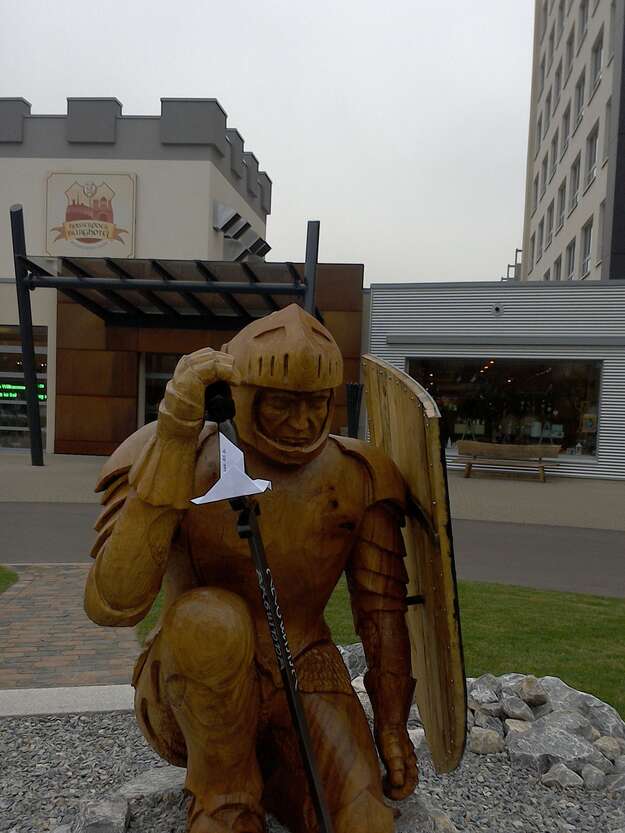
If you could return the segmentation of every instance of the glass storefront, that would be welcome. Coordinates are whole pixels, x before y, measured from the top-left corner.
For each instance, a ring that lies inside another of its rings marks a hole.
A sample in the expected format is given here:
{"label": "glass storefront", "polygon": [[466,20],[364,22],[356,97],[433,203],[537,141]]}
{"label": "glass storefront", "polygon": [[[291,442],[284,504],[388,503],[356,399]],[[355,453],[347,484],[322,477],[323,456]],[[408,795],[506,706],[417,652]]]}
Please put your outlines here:
{"label": "glass storefront", "polygon": [[[0,325],[0,447],[9,448],[29,448],[30,446],[20,335],[18,326]],[[47,388],[47,331],[45,327],[33,327],[38,387],[38,395],[44,447],[45,443]]]}
{"label": "glass storefront", "polygon": [[167,382],[173,375],[177,364],[182,354],[165,354],[145,353],[145,408],[144,417],[145,423],[151,422],[157,419],[159,404],[164,395]]}
{"label": "glass storefront", "polygon": [[596,455],[601,361],[492,358],[450,358],[408,359],[408,372],[434,397],[441,411],[448,439],[453,444],[460,439],[472,439],[490,442],[525,444],[543,443],[561,447],[560,453]]}

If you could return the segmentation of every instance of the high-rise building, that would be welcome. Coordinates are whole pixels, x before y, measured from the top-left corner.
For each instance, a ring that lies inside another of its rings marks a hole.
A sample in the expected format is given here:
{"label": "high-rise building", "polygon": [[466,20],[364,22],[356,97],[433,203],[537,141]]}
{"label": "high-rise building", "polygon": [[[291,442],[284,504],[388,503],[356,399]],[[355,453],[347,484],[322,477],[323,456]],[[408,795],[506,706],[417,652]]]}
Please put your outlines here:
{"label": "high-rise building", "polygon": [[625,3],[621,0],[535,0],[533,60],[521,279],[532,281],[596,280],[625,277],[625,108],[623,104],[623,53],[625,46]]}

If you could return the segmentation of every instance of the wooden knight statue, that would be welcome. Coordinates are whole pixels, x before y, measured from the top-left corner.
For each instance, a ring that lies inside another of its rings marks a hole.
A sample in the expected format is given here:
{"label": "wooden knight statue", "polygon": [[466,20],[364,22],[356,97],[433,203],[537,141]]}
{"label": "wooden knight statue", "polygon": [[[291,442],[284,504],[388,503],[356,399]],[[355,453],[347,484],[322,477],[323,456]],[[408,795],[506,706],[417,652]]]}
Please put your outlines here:
{"label": "wooden knight statue", "polygon": [[[218,351],[207,348],[181,358],[160,405],[158,419],[130,436],[106,462],[97,488],[104,496],[84,599],[88,616],[102,626],[133,626],[144,617],[163,587],[162,615],[137,662],[133,677],[136,717],[146,740],[165,760],[187,769],[186,786],[191,796],[188,819],[189,833],[262,833],[268,811],[294,833],[311,833],[318,829],[248,547],[237,533],[235,516],[227,501],[196,504],[190,500],[204,494],[220,477],[218,426],[205,420],[205,389],[218,381],[230,384],[236,408],[235,422],[249,475],[271,481],[272,487],[258,498],[260,530],[279,596],[314,754],[335,833],[392,833],[393,813],[384,798],[404,799],[417,785],[417,764],[406,726],[418,669],[429,664],[420,705],[428,734],[446,744],[442,769],[458,763],[458,735],[463,731],[462,696],[445,697],[450,672],[412,647],[409,631],[421,639],[448,640],[454,602],[427,605],[427,591],[438,581],[416,573],[406,564],[406,547],[416,549],[415,564],[437,545],[445,523],[423,511],[412,513],[416,500],[401,470],[381,446],[330,435],[336,389],[342,382],[342,356],[328,329],[299,307],[294,304],[250,324]],[[368,667],[364,680],[374,713],[374,738],[324,618],[325,606],[343,573],[347,578],[356,629],[363,643]],[[458,729],[446,738],[441,728],[451,713]],[[406,596],[412,595],[417,623],[411,629]],[[381,777],[378,753],[387,774]]]}

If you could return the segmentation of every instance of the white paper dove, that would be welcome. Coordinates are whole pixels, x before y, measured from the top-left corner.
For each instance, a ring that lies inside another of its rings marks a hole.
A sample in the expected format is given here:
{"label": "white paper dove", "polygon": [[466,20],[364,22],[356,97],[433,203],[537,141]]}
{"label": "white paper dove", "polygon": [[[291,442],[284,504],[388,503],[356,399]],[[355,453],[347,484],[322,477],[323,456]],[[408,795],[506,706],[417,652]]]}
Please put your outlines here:
{"label": "white paper dove", "polygon": [[220,478],[203,496],[192,499],[193,504],[202,504],[232,499],[236,497],[262,493],[271,487],[271,482],[263,479],[252,479],[245,472],[244,454],[239,448],[220,432],[219,437],[220,459]]}

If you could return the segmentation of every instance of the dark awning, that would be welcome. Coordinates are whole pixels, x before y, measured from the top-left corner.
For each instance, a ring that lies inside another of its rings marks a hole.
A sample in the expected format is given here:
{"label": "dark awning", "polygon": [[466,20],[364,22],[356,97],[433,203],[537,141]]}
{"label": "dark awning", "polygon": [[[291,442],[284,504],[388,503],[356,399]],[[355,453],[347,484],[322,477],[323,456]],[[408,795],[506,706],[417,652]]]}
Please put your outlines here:
{"label": "dark awning", "polygon": [[291,263],[268,263],[259,259],[243,262],[194,260],[51,257],[17,255],[28,271],[23,282],[30,288],[52,288],[57,289],[113,326],[235,330],[256,319],[296,301],[309,309],[313,306],[314,278],[307,284],[304,278],[304,268]]}

